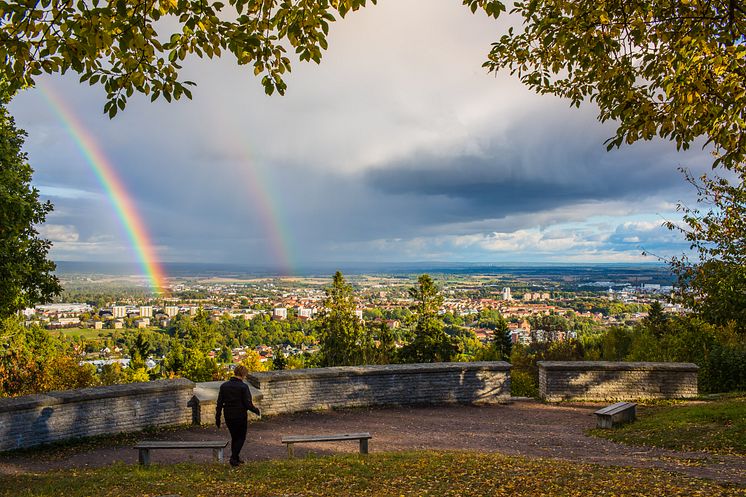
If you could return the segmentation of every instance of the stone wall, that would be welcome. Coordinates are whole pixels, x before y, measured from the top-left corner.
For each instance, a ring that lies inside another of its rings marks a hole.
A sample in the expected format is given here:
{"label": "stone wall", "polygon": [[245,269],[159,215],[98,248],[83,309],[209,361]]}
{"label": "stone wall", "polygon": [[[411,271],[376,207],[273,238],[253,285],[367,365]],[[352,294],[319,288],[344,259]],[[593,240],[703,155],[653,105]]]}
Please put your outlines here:
{"label": "stone wall", "polygon": [[194,383],[184,379],[176,379],[56,392],[5,399],[0,399],[0,451],[29,447],[71,438],[136,431],[149,427],[185,424],[191,422],[191,411],[185,406],[193,395]]}
{"label": "stone wall", "polygon": [[687,398],[694,397],[698,395],[697,380],[698,367],[694,364],[688,363],[611,362],[591,361],[539,361],[539,390],[541,398],[548,401],[575,400],[585,400],[600,401]]}
{"label": "stone wall", "polygon": [[248,381],[261,390],[263,397],[260,405],[263,413],[269,415],[294,412],[335,408],[387,405],[463,403],[496,403],[510,398],[510,365],[505,362],[472,362],[468,363],[444,363],[324,368],[282,371],[251,374]]}

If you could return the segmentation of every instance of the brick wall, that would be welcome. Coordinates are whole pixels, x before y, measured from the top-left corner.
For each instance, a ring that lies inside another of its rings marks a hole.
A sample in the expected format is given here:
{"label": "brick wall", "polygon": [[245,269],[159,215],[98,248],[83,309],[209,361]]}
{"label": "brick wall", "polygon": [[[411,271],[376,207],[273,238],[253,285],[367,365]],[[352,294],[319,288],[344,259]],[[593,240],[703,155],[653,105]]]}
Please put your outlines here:
{"label": "brick wall", "polygon": [[311,410],[378,405],[433,404],[454,403],[495,403],[510,398],[510,364],[503,362],[472,362],[346,367],[293,370],[250,374],[248,381],[261,390],[263,398],[260,404],[263,413],[268,415]]}
{"label": "brick wall", "polygon": [[611,362],[591,361],[539,361],[539,389],[541,398],[548,401],[573,400],[590,400],[597,401],[680,398],[688,398],[697,396],[697,366],[690,363]]}
{"label": "brick wall", "polygon": [[193,394],[194,383],[184,379],[176,379],[56,392],[5,399],[0,399],[0,451],[22,448],[72,438],[137,431],[147,427],[185,424],[191,422],[191,411],[185,406]]}

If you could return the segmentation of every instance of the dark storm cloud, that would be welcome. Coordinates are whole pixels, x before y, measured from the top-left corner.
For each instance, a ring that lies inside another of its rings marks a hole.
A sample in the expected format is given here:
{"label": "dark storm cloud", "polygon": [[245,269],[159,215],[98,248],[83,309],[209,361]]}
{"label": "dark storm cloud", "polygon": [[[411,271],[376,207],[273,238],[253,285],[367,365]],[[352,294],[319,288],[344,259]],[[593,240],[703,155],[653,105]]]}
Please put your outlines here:
{"label": "dark storm cloud", "polygon": [[[687,155],[674,153],[669,142],[643,143],[607,152],[602,143],[611,130],[600,126],[590,130],[578,117],[563,113],[551,120],[553,126],[535,127],[530,133],[526,125],[515,126],[506,133],[506,138],[489,143],[478,155],[462,153],[450,155],[439,154],[435,155],[420,151],[410,156],[368,171],[364,175],[364,182],[374,190],[390,196],[406,195],[424,198],[439,198],[457,201],[459,207],[448,216],[463,222],[502,217],[523,213],[533,213],[590,202],[626,201],[635,202],[659,195],[674,203],[686,187],[676,167],[688,163],[699,170],[708,163],[703,160],[704,153],[696,151]],[[558,118],[570,118],[563,126]]]}

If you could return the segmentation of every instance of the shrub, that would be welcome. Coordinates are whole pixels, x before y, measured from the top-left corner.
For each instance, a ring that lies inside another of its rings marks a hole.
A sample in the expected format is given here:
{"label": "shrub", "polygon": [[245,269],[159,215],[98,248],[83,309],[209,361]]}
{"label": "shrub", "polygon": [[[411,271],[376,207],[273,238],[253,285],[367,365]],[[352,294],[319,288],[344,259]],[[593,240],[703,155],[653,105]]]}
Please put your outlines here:
{"label": "shrub", "polygon": [[525,370],[517,370],[513,369],[511,372],[511,395],[513,396],[538,398],[539,394],[538,383],[530,372]]}

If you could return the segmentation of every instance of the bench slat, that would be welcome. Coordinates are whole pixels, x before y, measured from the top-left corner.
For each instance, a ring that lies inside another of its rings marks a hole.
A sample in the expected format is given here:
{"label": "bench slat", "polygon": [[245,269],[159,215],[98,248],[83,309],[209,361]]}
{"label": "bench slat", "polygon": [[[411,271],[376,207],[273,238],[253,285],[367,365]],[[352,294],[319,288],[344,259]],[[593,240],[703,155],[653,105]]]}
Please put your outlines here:
{"label": "bench slat", "polygon": [[597,428],[612,428],[616,425],[634,421],[636,417],[636,403],[620,402],[599,410],[594,413],[597,418]]}
{"label": "bench slat", "polygon": [[636,404],[627,402],[620,402],[608,406],[596,411],[595,410],[595,414],[600,415],[612,415],[622,411],[636,406]]}
{"label": "bench slat", "polygon": [[339,434],[325,435],[302,435],[282,436],[282,443],[316,442],[352,440],[366,439],[370,439],[373,437],[369,433],[366,432],[362,433]]}
{"label": "bench slat", "polygon": [[133,448],[140,449],[187,449],[210,448],[214,449],[227,447],[229,441],[141,441]]}

